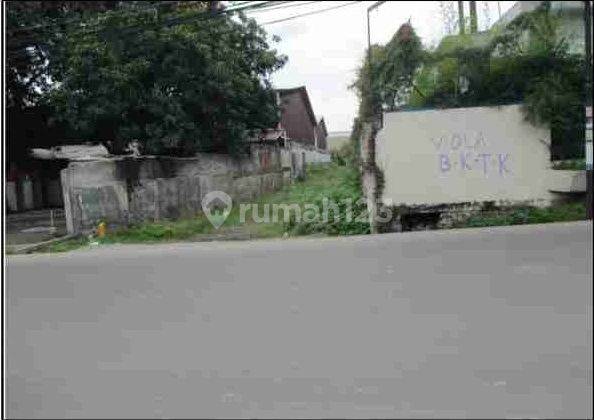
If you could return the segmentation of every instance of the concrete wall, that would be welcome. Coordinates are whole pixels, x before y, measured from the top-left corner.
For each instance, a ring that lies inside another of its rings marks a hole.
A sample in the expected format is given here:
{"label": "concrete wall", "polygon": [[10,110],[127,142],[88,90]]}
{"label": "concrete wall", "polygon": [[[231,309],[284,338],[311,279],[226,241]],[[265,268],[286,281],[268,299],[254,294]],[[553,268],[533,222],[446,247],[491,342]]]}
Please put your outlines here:
{"label": "concrete wall", "polygon": [[26,211],[34,209],[36,203],[35,196],[34,181],[30,178],[26,178],[21,181],[22,202],[19,207]]}
{"label": "concrete wall", "polygon": [[298,153],[303,153],[305,157],[305,164],[316,164],[331,163],[331,155],[329,151],[325,150],[316,149],[315,147],[310,147],[301,143],[293,141],[288,141],[287,147],[291,152]]}
{"label": "concrete wall", "polygon": [[384,127],[377,135],[376,163],[384,175],[385,182],[382,199],[386,203],[397,205],[418,205],[486,201],[529,201],[538,204],[547,204],[552,197],[548,187],[548,173],[550,165],[550,131],[543,127],[535,127],[525,121],[519,104],[498,107],[483,107],[386,113],[384,117]]}
{"label": "concrete wall", "polygon": [[305,156],[305,160],[306,164],[325,164],[331,162],[331,157],[330,153],[323,152],[315,150],[304,150]]}
{"label": "concrete wall", "polygon": [[201,199],[210,191],[223,191],[231,196],[234,202],[252,200],[261,194],[279,189],[286,180],[284,173],[291,170],[282,166],[288,159],[282,159],[282,148],[269,146],[253,146],[251,155],[238,159],[226,155],[200,154],[192,158],[157,158],[153,157],[109,159],[71,162],[61,173],[62,188],[68,233],[78,233],[94,228],[100,220],[113,225],[125,225],[133,222],[172,219],[193,215],[201,211]]}
{"label": "concrete wall", "polygon": [[585,193],[587,189],[587,185],[586,170],[550,170],[548,174],[548,184],[551,191],[561,193]]}
{"label": "concrete wall", "polygon": [[[50,181],[36,177],[28,177],[15,181],[10,181],[6,183],[6,194],[7,212],[13,212],[26,211],[43,208],[46,204],[50,206],[57,200],[61,200],[61,195],[49,197],[55,201],[45,200],[48,202],[44,204],[44,186],[47,190]],[[61,201],[57,206],[62,206]],[[46,199],[48,198],[46,193]],[[59,182],[58,187],[59,190]]]}
{"label": "concrete wall", "polygon": [[16,182],[8,181],[5,187],[6,199],[5,197],[6,204],[6,208],[7,212],[16,212],[18,209],[18,202],[17,187]]}

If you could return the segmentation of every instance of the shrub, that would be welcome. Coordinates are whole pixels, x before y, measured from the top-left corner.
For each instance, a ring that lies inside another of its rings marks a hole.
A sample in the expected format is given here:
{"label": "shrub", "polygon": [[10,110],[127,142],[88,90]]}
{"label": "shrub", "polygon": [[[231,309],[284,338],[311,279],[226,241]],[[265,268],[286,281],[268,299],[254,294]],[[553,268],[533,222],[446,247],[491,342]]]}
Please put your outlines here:
{"label": "shrub", "polygon": [[[323,189],[316,190],[313,195],[305,194],[303,202],[299,203],[302,209],[305,203],[312,204],[322,212],[324,208],[324,198],[338,205],[338,217],[334,218],[334,212],[328,212],[328,220],[318,220],[310,222],[301,220],[297,221],[294,213],[285,226],[285,230],[293,234],[302,235],[316,233],[321,233],[329,235],[341,235],[364,234],[369,233],[370,229],[367,219],[367,207],[362,195],[358,170],[352,166],[342,167],[335,166],[335,176],[340,178],[340,182]],[[348,219],[349,207],[348,202],[352,203],[351,214],[352,218]]]}
{"label": "shrub", "polygon": [[480,227],[509,225],[530,224],[558,222],[582,220],[586,219],[586,212],[585,203],[581,202],[577,202],[541,208],[537,207],[519,207],[507,209],[501,209],[496,212],[487,212],[472,216],[460,225],[460,227]]}

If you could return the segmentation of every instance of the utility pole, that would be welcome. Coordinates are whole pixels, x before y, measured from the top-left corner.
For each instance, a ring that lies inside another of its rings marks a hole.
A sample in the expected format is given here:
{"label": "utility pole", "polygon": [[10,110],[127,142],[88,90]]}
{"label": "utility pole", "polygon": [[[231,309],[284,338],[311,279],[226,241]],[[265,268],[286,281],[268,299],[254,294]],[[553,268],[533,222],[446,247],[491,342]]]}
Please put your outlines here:
{"label": "utility pole", "polygon": [[373,90],[373,68],[372,59],[371,42],[370,19],[370,12],[376,9],[387,1],[377,1],[367,8],[367,37],[368,45],[367,52],[368,80],[368,94],[369,94],[372,119],[374,119],[378,116],[376,114],[378,111],[375,96]]}
{"label": "utility pole", "polygon": [[377,1],[367,8],[367,33],[368,37],[367,60],[368,79],[369,111],[370,117],[369,121],[365,122],[362,137],[365,146],[363,149],[365,153],[362,157],[362,177],[367,188],[364,192],[367,198],[369,215],[370,231],[373,234],[378,233],[377,215],[378,211],[378,184],[377,167],[375,161],[375,140],[378,122],[378,113],[381,119],[381,109],[376,102],[376,98],[373,89],[373,71],[371,47],[370,12],[382,5],[386,1]]}
{"label": "utility pole", "polygon": [[471,34],[479,32],[478,31],[478,22],[476,5],[476,1],[470,1],[469,3],[470,25],[470,32]]}
{"label": "utility pole", "polygon": [[368,38],[367,59],[369,74],[368,80],[369,84],[369,93],[371,96],[371,101],[372,111],[375,112],[375,106],[373,94],[372,90],[373,86],[372,79],[373,72],[372,71],[372,60],[371,43],[370,20],[370,12],[375,9],[382,5],[386,1],[378,1],[368,7],[367,12],[367,36]]}
{"label": "utility pole", "polygon": [[464,2],[462,1],[458,1],[458,16],[459,34],[462,35],[465,33],[464,11]]}
{"label": "utility pole", "polygon": [[585,141],[586,167],[587,188],[586,197],[586,203],[587,219],[593,219],[593,198],[592,187],[593,152],[592,125],[592,5],[590,0],[584,1],[585,56],[586,60],[585,66],[586,88],[586,99],[585,108],[586,118]]}

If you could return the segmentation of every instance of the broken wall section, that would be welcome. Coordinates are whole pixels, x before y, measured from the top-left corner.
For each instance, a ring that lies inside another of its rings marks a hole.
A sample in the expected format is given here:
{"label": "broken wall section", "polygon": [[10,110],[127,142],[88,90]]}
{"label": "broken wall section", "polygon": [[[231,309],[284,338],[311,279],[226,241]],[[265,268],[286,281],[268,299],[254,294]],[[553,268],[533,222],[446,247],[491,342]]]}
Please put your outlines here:
{"label": "broken wall section", "polygon": [[250,154],[238,158],[221,154],[199,154],[191,158],[156,157],[148,156],[135,158],[123,157],[85,161],[73,161],[61,173],[67,231],[73,234],[82,233],[95,227],[99,222],[104,221],[110,225],[121,226],[144,221],[154,221],[192,216],[202,211],[202,198],[211,191],[222,191],[230,195],[234,202],[252,200],[265,193],[277,190],[285,183],[290,181],[297,168],[294,162],[300,162],[301,168],[305,166],[303,154],[276,146],[252,145]]}

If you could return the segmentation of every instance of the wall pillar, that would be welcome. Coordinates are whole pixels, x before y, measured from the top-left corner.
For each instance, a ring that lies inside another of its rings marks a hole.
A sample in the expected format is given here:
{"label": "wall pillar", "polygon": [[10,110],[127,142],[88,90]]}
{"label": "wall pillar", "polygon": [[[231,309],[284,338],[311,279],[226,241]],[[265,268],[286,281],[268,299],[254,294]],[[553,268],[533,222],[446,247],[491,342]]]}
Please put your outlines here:
{"label": "wall pillar", "polygon": [[378,169],[375,160],[375,149],[376,137],[380,124],[379,120],[375,120],[363,124],[360,141],[362,185],[363,193],[366,199],[368,208],[369,215],[370,231],[372,234],[379,233],[379,227],[377,221],[379,196],[378,181]]}
{"label": "wall pillar", "polygon": [[35,207],[34,198],[34,188],[32,178],[27,177],[21,181],[22,201],[22,206],[23,210],[28,211],[26,210],[31,210]]}
{"label": "wall pillar", "polygon": [[13,212],[17,212],[18,209],[17,187],[16,182],[11,181],[6,183],[6,189],[5,187],[6,197],[6,205],[7,211]]}
{"label": "wall pillar", "polygon": [[71,175],[69,167],[61,170],[60,174],[62,190],[62,195],[63,199],[67,233],[70,234],[74,234],[75,232],[73,216],[73,208],[71,204],[71,198],[70,191],[72,187]]}

